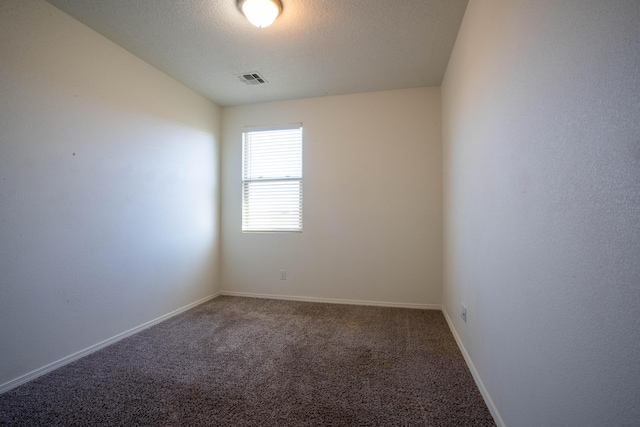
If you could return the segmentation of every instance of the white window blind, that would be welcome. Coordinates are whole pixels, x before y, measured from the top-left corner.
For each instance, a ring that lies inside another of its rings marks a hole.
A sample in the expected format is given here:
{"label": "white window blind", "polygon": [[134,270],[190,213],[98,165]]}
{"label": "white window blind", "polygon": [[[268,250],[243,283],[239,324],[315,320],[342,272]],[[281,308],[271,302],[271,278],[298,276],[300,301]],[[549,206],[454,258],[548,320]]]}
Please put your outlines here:
{"label": "white window blind", "polygon": [[302,127],[297,125],[292,127],[262,130],[250,130],[243,132],[243,188],[242,231],[247,232],[302,232]]}

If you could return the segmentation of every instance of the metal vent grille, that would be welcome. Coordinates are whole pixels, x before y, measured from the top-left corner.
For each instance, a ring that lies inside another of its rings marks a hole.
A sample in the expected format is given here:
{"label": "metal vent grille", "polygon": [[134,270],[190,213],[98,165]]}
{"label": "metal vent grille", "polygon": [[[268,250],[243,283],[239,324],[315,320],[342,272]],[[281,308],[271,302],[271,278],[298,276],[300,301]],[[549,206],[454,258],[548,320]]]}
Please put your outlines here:
{"label": "metal vent grille", "polygon": [[237,74],[236,76],[239,80],[248,85],[257,85],[269,83],[258,73],[256,72],[252,72],[250,73]]}

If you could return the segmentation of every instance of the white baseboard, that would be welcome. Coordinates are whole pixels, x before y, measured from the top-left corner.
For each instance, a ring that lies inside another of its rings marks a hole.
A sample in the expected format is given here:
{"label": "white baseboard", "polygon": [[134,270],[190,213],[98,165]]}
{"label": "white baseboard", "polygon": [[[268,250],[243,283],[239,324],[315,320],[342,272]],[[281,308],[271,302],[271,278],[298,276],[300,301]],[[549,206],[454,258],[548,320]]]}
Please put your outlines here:
{"label": "white baseboard", "polygon": [[444,306],[442,306],[442,311],[453,335],[457,343],[470,370],[478,388],[484,399],[486,404],[498,427],[507,427],[503,420],[489,393],[483,383],[464,345],[453,324],[449,315]]}
{"label": "white baseboard", "polygon": [[44,366],[0,385],[0,394],[65,365],[101,349],[120,340],[150,327],[190,309],[222,295],[232,296],[312,302],[341,304],[376,306],[436,310],[441,310],[458,345],[477,385],[498,427],[506,427],[506,426],[478,373],[444,306],[437,304],[421,304],[339,299],[280,295],[250,293],[244,292],[221,291],[194,302],[133,328]]}
{"label": "white baseboard", "polygon": [[220,295],[270,299],[299,301],[306,302],[312,302],[338,304],[376,306],[406,308],[418,309],[441,310],[442,306],[438,304],[426,304],[404,303],[387,302],[375,301],[359,300],[339,299],[295,296],[283,295],[264,294],[230,291],[222,291]]}
{"label": "white baseboard", "polygon": [[219,296],[222,293],[218,292],[194,302],[126,331],[86,348],[35,370],[0,385],[0,394],[34,379],[103,348],[120,340],[150,327]]}

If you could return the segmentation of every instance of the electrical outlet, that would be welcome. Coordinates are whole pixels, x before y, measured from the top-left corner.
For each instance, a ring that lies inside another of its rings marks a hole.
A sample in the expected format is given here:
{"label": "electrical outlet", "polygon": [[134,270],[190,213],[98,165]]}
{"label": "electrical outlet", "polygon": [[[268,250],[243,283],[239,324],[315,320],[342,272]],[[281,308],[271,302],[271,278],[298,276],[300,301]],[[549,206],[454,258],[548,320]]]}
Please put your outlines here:
{"label": "electrical outlet", "polygon": [[465,322],[466,324],[467,320],[467,309],[465,305],[463,304],[461,304],[461,317],[464,323]]}
{"label": "electrical outlet", "polygon": [[286,270],[280,270],[280,280],[286,280]]}

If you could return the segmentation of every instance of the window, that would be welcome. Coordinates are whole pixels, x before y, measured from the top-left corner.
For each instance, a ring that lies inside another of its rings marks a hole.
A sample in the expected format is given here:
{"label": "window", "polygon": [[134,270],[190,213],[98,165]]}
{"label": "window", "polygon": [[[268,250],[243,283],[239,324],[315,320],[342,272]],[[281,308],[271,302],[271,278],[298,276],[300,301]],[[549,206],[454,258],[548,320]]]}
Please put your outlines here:
{"label": "window", "polygon": [[243,189],[242,228],[243,232],[302,232],[302,125],[288,127],[252,129],[243,132]]}

